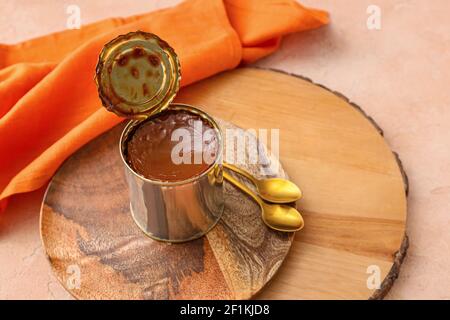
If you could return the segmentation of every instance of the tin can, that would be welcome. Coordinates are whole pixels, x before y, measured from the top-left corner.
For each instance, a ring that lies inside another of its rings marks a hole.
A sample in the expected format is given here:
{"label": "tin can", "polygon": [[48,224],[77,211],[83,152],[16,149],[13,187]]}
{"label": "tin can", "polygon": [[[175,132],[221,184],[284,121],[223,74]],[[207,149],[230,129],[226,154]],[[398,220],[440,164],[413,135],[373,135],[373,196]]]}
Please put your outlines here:
{"label": "tin can", "polygon": [[168,109],[175,110],[184,110],[198,115],[209,122],[216,131],[218,142],[218,156],[208,169],[199,175],[180,181],[163,181],[147,179],[132,169],[128,164],[125,157],[126,145],[130,134],[142,123],[149,120],[134,120],[129,122],[125,128],[120,139],[120,154],[125,167],[125,173],[129,188],[130,198],[130,209],[134,220],[143,232],[154,239],[173,242],[183,242],[199,238],[208,232],[220,219],[224,208],[223,183],[223,173],[221,163],[222,139],[218,125],[210,116],[198,109],[184,104],[171,104]]}
{"label": "tin can", "polygon": [[[169,242],[183,242],[196,239],[207,233],[220,220],[224,207],[222,159],[223,141],[219,127],[212,117],[191,105],[171,103],[179,88],[180,78],[180,64],[174,50],[164,41],[152,34],[139,31],[120,36],[105,45],[100,55],[95,78],[101,100],[105,107],[118,115],[133,119],[126,126],[120,138],[119,151],[123,162],[130,195],[130,208],[134,221],[143,232],[154,239]],[[160,112],[168,109],[186,111],[196,115],[209,123],[216,133],[218,144],[217,156],[207,170],[199,174],[181,181],[165,181],[148,179],[134,170],[128,163],[125,154],[127,141],[138,126],[157,117]]]}

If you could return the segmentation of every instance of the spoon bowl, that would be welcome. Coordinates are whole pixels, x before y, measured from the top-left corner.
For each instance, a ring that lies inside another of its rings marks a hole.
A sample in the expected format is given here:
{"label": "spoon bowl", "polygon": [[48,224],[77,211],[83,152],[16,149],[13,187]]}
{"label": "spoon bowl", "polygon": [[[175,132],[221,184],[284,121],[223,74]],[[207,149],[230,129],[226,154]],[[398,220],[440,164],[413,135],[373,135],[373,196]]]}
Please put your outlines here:
{"label": "spoon bowl", "polygon": [[299,188],[295,184],[288,180],[279,178],[268,178],[270,179],[257,180],[255,185],[261,197],[265,200],[276,203],[287,203],[294,202],[301,198],[302,194]]}
{"label": "spoon bowl", "polygon": [[265,202],[249,188],[244,184],[237,180],[228,173],[224,171],[223,174],[223,178],[254,199],[259,205],[261,209],[262,221],[269,227],[277,231],[290,232],[300,231],[304,226],[304,221],[300,213],[294,208],[288,205],[267,203]]}
{"label": "spoon bowl", "polygon": [[261,198],[267,201],[275,203],[289,203],[294,202],[298,200],[302,197],[302,193],[300,189],[292,182],[288,180],[280,178],[257,179],[252,175],[248,172],[240,168],[230,164],[224,162],[223,166],[237,173],[242,175],[251,181],[255,186]]}
{"label": "spoon bowl", "polygon": [[270,204],[264,203],[261,205],[262,211],[262,215],[263,221],[273,229],[280,231],[287,232],[293,232],[301,230],[304,226],[304,221],[300,213],[296,209],[292,207],[287,205],[277,204]]}

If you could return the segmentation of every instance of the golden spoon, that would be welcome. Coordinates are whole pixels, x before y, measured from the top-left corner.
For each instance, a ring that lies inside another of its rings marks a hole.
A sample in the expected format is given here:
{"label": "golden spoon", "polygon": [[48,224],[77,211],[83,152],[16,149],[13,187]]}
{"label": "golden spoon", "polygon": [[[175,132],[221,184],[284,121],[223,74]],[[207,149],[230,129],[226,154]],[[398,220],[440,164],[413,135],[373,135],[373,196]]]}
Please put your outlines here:
{"label": "golden spoon", "polygon": [[227,163],[223,163],[224,167],[242,175],[251,181],[255,185],[260,197],[267,201],[277,203],[289,203],[294,202],[302,197],[302,193],[300,189],[292,182],[288,180],[279,178],[257,179],[252,175],[248,172],[240,168],[233,165]]}
{"label": "golden spoon", "polygon": [[263,222],[269,227],[276,230],[286,232],[294,232],[302,229],[304,225],[303,219],[300,213],[294,208],[288,205],[274,204],[270,204],[265,202],[244,184],[237,180],[228,173],[224,171],[223,174],[223,178],[250,196],[261,206]]}

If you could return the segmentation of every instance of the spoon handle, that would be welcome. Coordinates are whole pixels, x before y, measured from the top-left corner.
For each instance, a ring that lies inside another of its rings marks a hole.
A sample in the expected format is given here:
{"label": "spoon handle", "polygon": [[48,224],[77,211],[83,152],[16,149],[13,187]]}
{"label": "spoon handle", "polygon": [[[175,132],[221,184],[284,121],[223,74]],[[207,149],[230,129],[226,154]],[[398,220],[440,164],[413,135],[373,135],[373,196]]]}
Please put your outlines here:
{"label": "spoon handle", "polygon": [[239,181],[233,177],[228,173],[225,171],[223,171],[223,178],[232,184],[245,193],[251,197],[261,206],[263,204],[261,199],[249,188],[244,184]]}
{"label": "spoon handle", "polygon": [[233,171],[241,175],[242,175],[248,179],[256,186],[257,184],[257,179],[251,174],[245,170],[238,167],[234,165],[227,163],[223,162],[223,166],[228,169]]}

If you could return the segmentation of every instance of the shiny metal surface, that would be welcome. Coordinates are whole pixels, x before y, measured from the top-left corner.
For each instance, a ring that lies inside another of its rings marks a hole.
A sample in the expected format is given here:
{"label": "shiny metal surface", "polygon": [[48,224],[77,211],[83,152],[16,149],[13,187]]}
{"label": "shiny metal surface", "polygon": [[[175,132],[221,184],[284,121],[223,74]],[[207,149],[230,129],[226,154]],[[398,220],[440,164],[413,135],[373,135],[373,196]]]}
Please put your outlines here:
{"label": "shiny metal surface", "polygon": [[291,181],[285,179],[279,178],[274,178],[258,179],[251,174],[245,170],[234,165],[223,162],[224,168],[231,170],[245,177],[252,182],[255,186],[257,190],[260,197],[265,200],[270,202],[277,203],[290,203],[294,202],[298,200],[302,197],[302,193],[298,186]]}
{"label": "shiny metal surface", "polygon": [[224,208],[223,183],[223,171],[221,163],[223,145],[221,133],[216,122],[204,112],[191,106],[183,104],[171,104],[168,108],[176,110],[186,110],[197,114],[211,123],[217,133],[219,144],[219,151],[215,162],[203,173],[183,181],[169,182],[148,179],[133,171],[127,163],[124,154],[127,138],[134,128],[140,124],[143,120],[136,120],[130,121],[123,131],[120,141],[120,152],[125,168],[125,174],[129,187],[131,212],[136,223],[145,234],[157,240],[172,242],[182,242],[192,240],[200,237],[209,231],[220,219]]}
{"label": "shiny metal surface", "polygon": [[223,178],[251,197],[261,208],[262,221],[270,228],[278,231],[287,232],[293,232],[301,230],[304,226],[304,221],[302,215],[295,208],[288,205],[282,204],[268,203],[264,201],[255,193],[243,183],[242,183],[236,179],[227,172],[223,172]]}
{"label": "shiny metal surface", "polygon": [[146,118],[167,108],[179,90],[181,74],[180,62],[174,50],[163,40],[153,34],[140,31],[136,31],[116,37],[104,46],[100,54],[96,69],[95,79],[102,104],[110,111],[127,118],[140,119]]}

